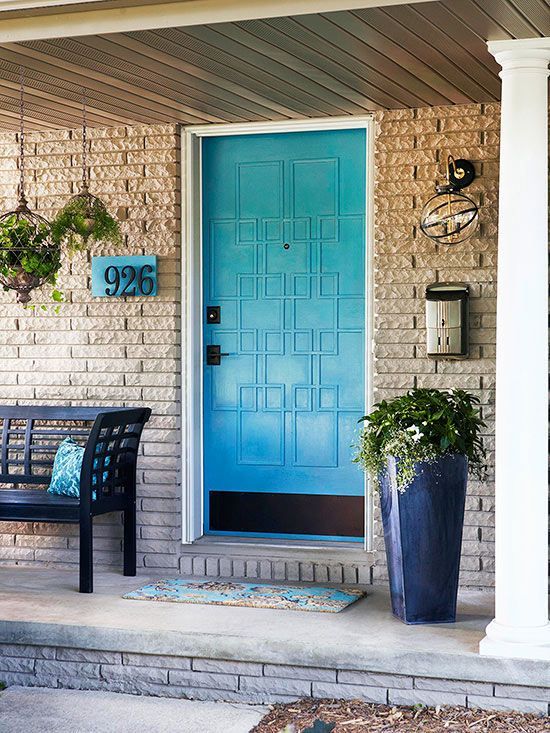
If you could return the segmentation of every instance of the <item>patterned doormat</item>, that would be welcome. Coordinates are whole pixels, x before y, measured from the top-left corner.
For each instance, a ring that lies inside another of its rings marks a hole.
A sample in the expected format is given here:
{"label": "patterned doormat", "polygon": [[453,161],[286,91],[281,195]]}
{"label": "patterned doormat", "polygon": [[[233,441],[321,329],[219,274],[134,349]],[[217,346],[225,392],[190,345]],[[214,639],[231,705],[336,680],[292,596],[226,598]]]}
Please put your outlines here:
{"label": "patterned doormat", "polygon": [[347,588],[341,589],[334,588],[256,584],[225,581],[210,581],[198,582],[179,579],[168,579],[149,584],[122,596],[126,599],[197,604],[221,605],[260,608],[337,613],[367,594],[363,590]]}

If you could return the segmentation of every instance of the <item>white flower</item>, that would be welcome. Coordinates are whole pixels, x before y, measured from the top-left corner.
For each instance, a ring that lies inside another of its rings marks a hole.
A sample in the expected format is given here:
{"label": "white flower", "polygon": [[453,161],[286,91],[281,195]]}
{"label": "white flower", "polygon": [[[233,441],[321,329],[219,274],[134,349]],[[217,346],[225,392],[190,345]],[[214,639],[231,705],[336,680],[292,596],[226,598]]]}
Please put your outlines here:
{"label": "white flower", "polygon": [[411,426],[406,429],[407,431],[412,433],[411,437],[415,441],[419,441],[423,436],[424,435],[415,424]]}

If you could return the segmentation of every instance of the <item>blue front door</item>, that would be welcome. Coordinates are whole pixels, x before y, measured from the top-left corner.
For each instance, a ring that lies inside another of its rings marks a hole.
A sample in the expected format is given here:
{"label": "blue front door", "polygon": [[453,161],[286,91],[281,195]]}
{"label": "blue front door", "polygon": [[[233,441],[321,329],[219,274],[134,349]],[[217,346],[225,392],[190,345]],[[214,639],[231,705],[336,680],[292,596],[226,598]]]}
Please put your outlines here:
{"label": "blue front door", "polygon": [[365,412],[365,230],[366,130],[343,130],[204,138],[202,153],[203,199],[204,385],[204,447],[205,533],[302,539],[363,539],[363,477],[351,459],[358,420]]}

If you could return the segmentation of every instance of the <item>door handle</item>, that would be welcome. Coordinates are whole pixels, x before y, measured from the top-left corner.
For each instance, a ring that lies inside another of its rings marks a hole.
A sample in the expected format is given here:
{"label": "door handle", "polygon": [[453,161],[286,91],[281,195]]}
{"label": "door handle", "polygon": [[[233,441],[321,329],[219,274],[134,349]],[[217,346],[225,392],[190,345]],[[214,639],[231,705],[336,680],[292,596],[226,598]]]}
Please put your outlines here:
{"label": "door handle", "polygon": [[206,350],[206,365],[219,366],[221,363],[221,357],[228,356],[231,354],[225,352],[221,352],[221,348],[220,345],[215,344],[213,345],[207,345]]}

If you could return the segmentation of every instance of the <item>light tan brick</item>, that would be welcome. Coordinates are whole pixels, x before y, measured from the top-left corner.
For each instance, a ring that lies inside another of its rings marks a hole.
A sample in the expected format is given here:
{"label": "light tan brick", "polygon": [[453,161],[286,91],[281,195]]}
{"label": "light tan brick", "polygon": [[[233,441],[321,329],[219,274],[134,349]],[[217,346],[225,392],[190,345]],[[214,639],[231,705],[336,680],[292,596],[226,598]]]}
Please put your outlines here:
{"label": "light tan brick", "polygon": [[[3,359],[0,364],[0,400],[9,400],[117,404],[146,401],[155,409],[144,435],[143,454],[140,458],[140,499],[169,501],[158,510],[140,511],[140,535],[151,543],[140,554],[140,562],[155,567],[178,566],[178,559],[164,543],[180,539],[180,513],[168,505],[179,495],[174,460],[179,455],[180,369],[180,315],[179,136],[174,125],[142,125],[90,131],[93,187],[111,210],[123,218],[124,254],[156,253],[159,257],[160,291],[157,299],[91,300],[89,289],[90,254],[120,254],[121,248],[95,247],[72,258],[63,269],[61,283],[70,299],[58,316],[24,313],[9,294],[0,294],[0,341]],[[475,391],[483,400],[483,416],[490,421],[487,431],[491,449],[494,412],[494,365],[498,181],[499,105],[465,105],[376,112],[375,175],[375,369],[373,382],[376,398],[396,396],[415,384],[441,387],[461,386]],[[478,176],[468,191],[480,205],[480,226],[474,238],[454,248],[437,247],[418,231],[420,208],[432,191],[446,153],[474,158]],[[427,283],[446,280],[468,281],[472,289],[471,360],[435,363],[425,357],[424,290]],[[51,215],[79,189],[80,131],[50,131],[27,136],[30,167],[37,171],[30,194],[32,205]],[[494,540],[492,485],[471,484],[465,533],[463,584],[493,585],[492,544]],[[76,544],[56,544],[74,536],[74,528],[42,525],[31,543],[24,544],[24,531],[5,527],[0,538],[19,539],[18,551],[27,553],[21,562],[77,562]],[[12,162],[16,146],[13,134],[0,135],[0,195],[5,207],[13,204],[17,171]],[[119,562],[119,523],[98,521],[96,531],[105,543],[97,560],[106,563]],[[386,578],[382,540],[378,538],[377,578]],[[330,572],[311,565],[310,579],[329,580]]]}
{"label": "light tan brick", "polygon": [[[375,356],[373,385],[376,399],[393,397],[413,385],[442,388],[463,387],[493,400],[494,376],[494,328],[496,253],[498,150],[498,106],[484,110],[479,104],[415,110],[413,117],[377,112],[375,208]],[[475,159],[477,178],[468,192],[480,206],[480,226],[474,238],[453,248],[437,247],[418,231],[421,205],[432,195],[434,182],[443,178],[440,163],[449,153]],[[436,374],[433,361],[426,359],[423,291],[426,283],[445,280],[464,281],[471,285],[471,358],[465,361],[439,361]],[[468,584],[492,584],[492,545],[476,546],[468,545],[461,582]],[[469,522],[480,512],[478,533],[492,517],[492,500],[482,505],[473,496],[469,505]],[[386,578],[383,553],[377,560],[376,577]],[[393,165],[401,165],[399,180],[394,180]],[[492,425],[488,430],[487,446],[492,446]],[[480,350],[489,349],[483,358]]]}

